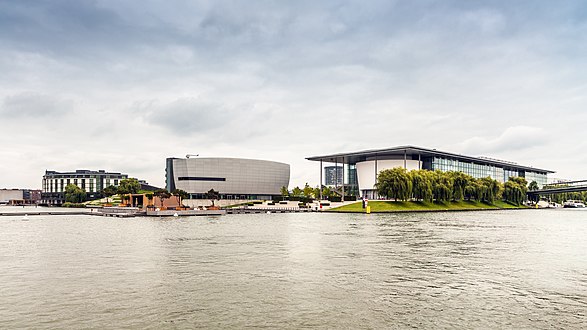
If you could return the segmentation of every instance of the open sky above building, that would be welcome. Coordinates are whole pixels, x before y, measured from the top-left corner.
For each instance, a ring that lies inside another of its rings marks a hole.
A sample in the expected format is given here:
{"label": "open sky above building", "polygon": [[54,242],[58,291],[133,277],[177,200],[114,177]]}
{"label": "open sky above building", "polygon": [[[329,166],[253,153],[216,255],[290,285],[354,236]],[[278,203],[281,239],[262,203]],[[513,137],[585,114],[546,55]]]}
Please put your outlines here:
{"label": "open sky above building", "polygon": [[0,168],[0,188],[39,188],[44,170],[102,169],[126,173],[162,187],[165,180],[165,158],[197,154],[208,157],[239,157],[271,160],[291,164],[291,185],[318,184],[317,163],[305,157],[408,145],[415,145],[474,156],[486,156],[557,171],[555,178],[586,179],[587,67],[587,4],[583,1],[304,1],[282,2],[252,1],[0,1]]}

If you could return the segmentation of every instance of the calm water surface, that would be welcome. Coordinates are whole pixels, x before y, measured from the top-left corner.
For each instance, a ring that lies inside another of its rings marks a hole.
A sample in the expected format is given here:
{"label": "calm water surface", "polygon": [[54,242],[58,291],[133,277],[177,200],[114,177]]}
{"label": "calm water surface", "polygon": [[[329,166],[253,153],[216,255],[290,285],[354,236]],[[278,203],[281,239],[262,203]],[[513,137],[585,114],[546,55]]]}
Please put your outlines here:
{"label": "calm water surface", "polygon": [[22,217],[0,217],[0,328],[242,328],[246,327],[299,328],[587,328],[587,210],[525,210],[515,211],[374,215],[322,214],[288,214],[232,215],[210,218],[139,218],[125,219],[85,216],[29,216],[29,221],[21,221]]}

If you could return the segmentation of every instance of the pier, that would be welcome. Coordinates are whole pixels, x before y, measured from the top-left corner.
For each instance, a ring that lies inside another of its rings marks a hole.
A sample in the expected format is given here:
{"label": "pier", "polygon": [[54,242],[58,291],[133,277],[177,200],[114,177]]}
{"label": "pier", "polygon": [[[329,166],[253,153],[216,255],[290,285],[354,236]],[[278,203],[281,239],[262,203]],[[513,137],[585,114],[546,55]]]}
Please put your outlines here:
{"label": "pier", "polygon": [[244,208],[240,207],[238,208],[227,208],[226,211],[227,214],[250,214],[273,213],[294,213],[315,212],[310,208],[293,208],[295,207],[289,208]]}

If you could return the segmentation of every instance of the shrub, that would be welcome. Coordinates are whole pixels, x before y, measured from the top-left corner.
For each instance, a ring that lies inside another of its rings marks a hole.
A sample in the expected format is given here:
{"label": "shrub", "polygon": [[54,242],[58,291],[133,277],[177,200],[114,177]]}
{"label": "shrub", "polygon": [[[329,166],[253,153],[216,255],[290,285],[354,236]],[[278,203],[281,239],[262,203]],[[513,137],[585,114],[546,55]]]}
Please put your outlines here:
{"label": "shrub", "polygon": [[86,205],[82,203],[77,203],[65,202],[66,203],[62,204],[62,207],[73,208],[86,208]]}

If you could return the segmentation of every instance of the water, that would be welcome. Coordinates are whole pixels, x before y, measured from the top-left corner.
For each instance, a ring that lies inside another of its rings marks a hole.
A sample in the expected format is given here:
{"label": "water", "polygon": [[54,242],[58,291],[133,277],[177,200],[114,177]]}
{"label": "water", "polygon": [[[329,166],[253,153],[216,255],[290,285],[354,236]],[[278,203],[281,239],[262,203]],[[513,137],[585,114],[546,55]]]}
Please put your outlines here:
{"label": "water", "polygon": [[287,214],[231,215],[208,218],[138,218],[126,219],[86,216],[29,216],[29,221],[22,221],[21,217],[0,217],[0,328],[241,328],[250,327],[283,328],[578,328],[587,328],[587,212],[580,210],[525,210],[481,212],[371,215],[323,214]]}

